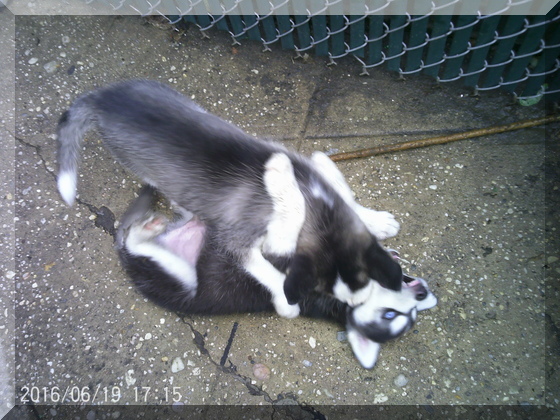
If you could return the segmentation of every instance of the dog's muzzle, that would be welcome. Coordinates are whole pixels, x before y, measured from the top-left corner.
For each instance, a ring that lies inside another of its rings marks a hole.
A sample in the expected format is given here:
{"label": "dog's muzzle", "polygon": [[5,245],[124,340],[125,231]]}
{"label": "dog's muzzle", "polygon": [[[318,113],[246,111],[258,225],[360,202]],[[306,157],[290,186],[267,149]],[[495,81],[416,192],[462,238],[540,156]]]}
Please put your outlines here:
{"label": "dog's muzzle", "polygon": [[422,301],[427,298],[429,294],[427,289],[424,285],[419,278],[410,276],[403,274],[403,279],[404,283],[403,287],[405,287],[413,289],[417,301]]}

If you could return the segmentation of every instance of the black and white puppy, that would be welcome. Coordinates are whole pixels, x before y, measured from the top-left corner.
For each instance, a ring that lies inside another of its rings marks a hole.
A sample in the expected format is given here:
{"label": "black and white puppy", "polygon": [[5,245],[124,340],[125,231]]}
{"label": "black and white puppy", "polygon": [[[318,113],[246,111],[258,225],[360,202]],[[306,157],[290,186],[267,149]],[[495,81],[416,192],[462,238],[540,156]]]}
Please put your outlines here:
{"label": "black and white puppy", "polygon": [[[123,217],[117,232],[116,245],[122,264],[138,289],[147,297],[168,309],[185,313],[214,314],[268,311],[274,310],[270,291],[249,274],[232,255],[224,251],[212,225],[207,225],[196,217],[182,219],[170,224],[164,215],[153,210],[156,197],[152,187],[144,187],[138,199],[133,202]],[[350,344],[357,359],[365,368],[372,368],[376,363],[381,343],[399,337],[411,328],[416,319],[417,311],[433,307],[438,302],[424,280],[404,275],[402,289],[398,292],[385,288],[374,282],[364,303],[353,307],[337,299],[321,285],[305,294],[300,303],[302,315],[315,318],[323,318],[335,321],[346,327]],[[277,266],[281,272],[286,264],[276,258]]]}
{"label": "black and white puppy", "polygon": [[[286,317],[295,317],[300,313],[299,301],[319,284],[326,289],[334,289],[336,297],[354,306],[365,302],[374,283],[398,293],[402,287],[403,277],[400,266],[377,242],[386,234],[395,234],[399,226],[388,213],[379,212],[376,217],[381,223],[366,226],[346,198],[342,197],[310,160],[277,144],[253,138],[238,128],[207,112],[184,96],[164,85],[151,81],[133,80],[100,89],[78,98],[60,119],[58,127],[58,189],[66,203],[71,205],[75,199],[80,151],[83,137],[90,128],[97,127],[106,146],[120,163],[161,192],[174,204],[197,215],[205,225],[212,226],[215,243],[224,255],[230,255],[271,294],[272,303],[279,314]],[[289,266],[280,272],[262,253],[289,258]],[[289,213],[282,212],[283,206],[290,206],[293,211]],[[294,191],[288,202],[286,191]],[[290,219],[282,219],[287,213]]]}

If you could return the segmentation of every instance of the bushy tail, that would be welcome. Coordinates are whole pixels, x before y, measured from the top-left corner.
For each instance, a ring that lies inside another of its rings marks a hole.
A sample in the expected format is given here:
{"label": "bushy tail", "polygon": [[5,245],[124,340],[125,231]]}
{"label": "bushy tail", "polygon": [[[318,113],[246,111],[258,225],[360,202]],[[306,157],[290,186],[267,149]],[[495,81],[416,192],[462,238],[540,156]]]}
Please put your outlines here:
{"label": "bushy tail", "polygon": [[58,153],[57,158],[59,167],[57,180],[57,184],[60,195],[70,207],[74,202],[76,194],[78,167],[80,159],[80,147],[84,136],[93,123],[93,111],[87,102],[86,97],[81,97],[62,116],[59,121],[57,130],[58,138]]}

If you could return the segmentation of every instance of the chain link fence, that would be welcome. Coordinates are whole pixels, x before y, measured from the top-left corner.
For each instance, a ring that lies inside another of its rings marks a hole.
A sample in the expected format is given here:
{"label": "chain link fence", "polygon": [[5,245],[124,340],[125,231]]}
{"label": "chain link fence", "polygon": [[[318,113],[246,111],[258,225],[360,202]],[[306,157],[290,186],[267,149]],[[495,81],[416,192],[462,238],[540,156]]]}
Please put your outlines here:
{"label": "chain link fence", "polygon": [[[268,10],[255,11],[253,0],[233,0],[220,2],[221,14],[216,14],[211,0],[180,2],[165,0],[113,0],[112,7],[117,11],[127,6],[143,15],[156,14],[165,15],[173,25],[183,20],[197,25],[203,35],[213,28],[228,31],[235,45],[248,38],[261,42],[266,52],[273,43],[295,51],[299,57],[309,53],[327,57],[330,65],[345,57],[352,57],[358,64],[362,75],[374,76],[373,70],[382,65],[403,77],[421,73],[434,77],[439,83],[461,81],[476,93],[501,88],[515,95],[522,105],[532,105],[544,97],[557,101],[560,96],[560,3],[555,5],[546,15],[530,15],[508,14],[508,8],[530,5],[531,1],[507,2],[505,7],[493,14],[461,14],[465,4],[481,3],[476,1],[462,3],[458,0],[431,2],[429,11],[421,15],[410,14],[406,8],[397,14],[393,3],[390,16],[382,14],[395,0],[380,0],[376,2],[377,8],[371,9],[362,2],[351,2],[351,14],[338,14],[336,6],[341,2],[324,2],[325,8],[303,14],[290,14],[290,1],[268,2]],[[444,10],[453,10],[454,14],[440,14]]]}

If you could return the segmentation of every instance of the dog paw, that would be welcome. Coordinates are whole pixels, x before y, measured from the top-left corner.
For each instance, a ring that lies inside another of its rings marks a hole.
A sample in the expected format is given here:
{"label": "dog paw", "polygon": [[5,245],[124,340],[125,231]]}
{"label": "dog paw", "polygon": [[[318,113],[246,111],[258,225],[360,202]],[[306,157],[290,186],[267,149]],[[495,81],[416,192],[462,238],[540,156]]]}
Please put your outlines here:
{"label": "dog paw", "polygon": [[275,299],[273,303],[276,311],[280,316],[286,318],[290,319],[298,317],[300,313],[300,309],[299,304],[290,305],[284,297],[279,299]]}
{"label": "dog paw", "polygon": [[391,213],[384,211],[377,211],[359,206],[355,209],[362,221],[363,221],[367,228],[377,239],[382,240],[395,236],[399,231],[400,225]]}

